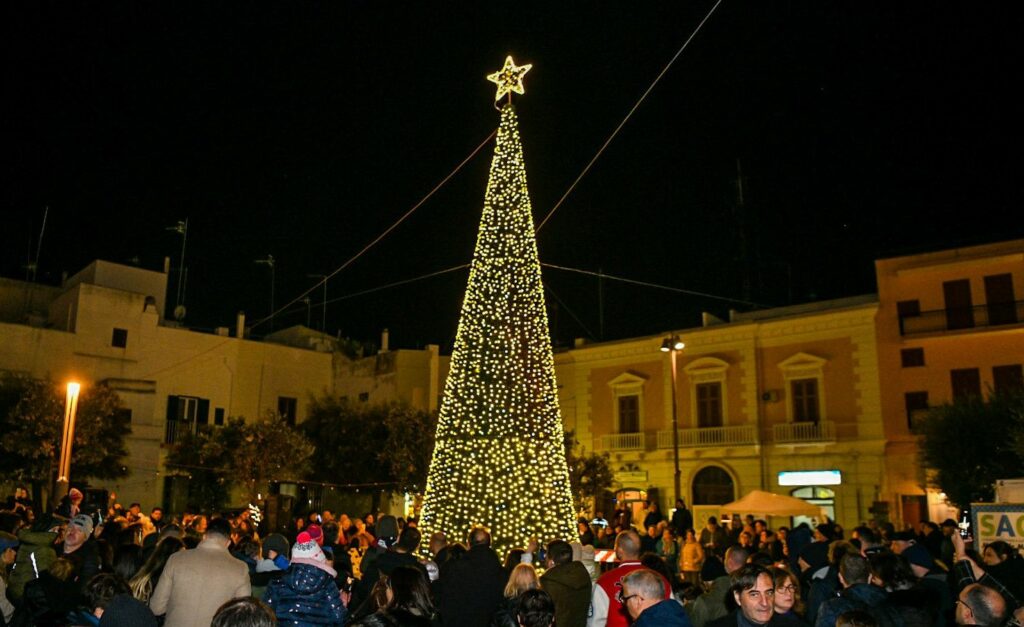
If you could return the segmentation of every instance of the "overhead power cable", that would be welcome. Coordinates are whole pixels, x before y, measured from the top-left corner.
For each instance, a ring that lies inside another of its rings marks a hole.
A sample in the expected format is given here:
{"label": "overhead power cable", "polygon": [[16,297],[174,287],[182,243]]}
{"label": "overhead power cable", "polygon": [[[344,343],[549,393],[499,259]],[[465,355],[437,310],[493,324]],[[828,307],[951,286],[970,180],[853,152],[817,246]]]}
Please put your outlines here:
{"label": "overhead power cable", "polygon": [[699,32],[721,3],[723,0],[717,0],[692,33],[644,92],[586,166],[536,228],[534,232],[539,232],[588,172],[623,127],[662,78]]}
{"label": "overhead power cable", "polygon": [[362,249],[336,269],[325,276],[311,287],[267,316],[255,322],[250,328],[254,328],[270,320],[289,307],[298,302],[350,265],[379,242],[411,215],[440,189],[471,160],[475,157],[477,153],[495,137],[498,129],[495,129],[461,162],[431,190],[395,222]]}
{"label": "overhead power cable", "polygon": [[772,306],[741,299],[720,296],[712,294],[669,286],[596,272],[546,263],[541,263],[544,267],[622,282],[647,287],[711,299],[748,305],[760,308],[769,308]]}

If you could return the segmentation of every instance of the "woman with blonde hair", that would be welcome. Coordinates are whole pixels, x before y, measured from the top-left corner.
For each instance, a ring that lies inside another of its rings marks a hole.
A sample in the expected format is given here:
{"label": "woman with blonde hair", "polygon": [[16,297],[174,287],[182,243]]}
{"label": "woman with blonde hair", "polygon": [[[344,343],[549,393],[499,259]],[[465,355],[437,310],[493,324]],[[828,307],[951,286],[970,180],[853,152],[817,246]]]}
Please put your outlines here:
{"label": "woman with blonde hair", "polygon": [[513,568],[504,590],[504,598],[491,623],[492,627],[518,627],[518,615],[520,596],[528,590],[536,590],[540,588],[539,578],[533,565],[520,563]]}
{"label": "woman with blonde hair", "polygon": [[128,582],[133,596],[138,600],[144,603],[148,603],[169,557],[173,554],[185,548],[184,542],[180,539],[169,536],[160,540],[153,552],[134,576]]}
{"label": "woman with blonde hair", "polygon": [[685,533],[685,538],[684,543],[680,552],[680,564],[684,580],[698,587],[701,585],[700,574],[704,562],[705,556],[704,549],[698,540],[694,529],[687,529]]}

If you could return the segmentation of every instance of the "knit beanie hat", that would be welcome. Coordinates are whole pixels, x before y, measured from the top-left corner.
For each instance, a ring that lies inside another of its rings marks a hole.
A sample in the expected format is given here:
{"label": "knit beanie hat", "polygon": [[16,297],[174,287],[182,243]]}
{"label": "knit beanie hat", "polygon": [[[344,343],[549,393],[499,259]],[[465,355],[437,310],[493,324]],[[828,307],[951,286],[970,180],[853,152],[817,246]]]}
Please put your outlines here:
{"label": "knit beanie hat", "polygon": [[84,496],[82,492],[76,488],[71,488],[68,494],[69,500],[74,501],[81,501]]}
{"label": "knit beanie hat", "polygon": [[322,547],[324,543],[324,535],[321,526],[313,524],[308,526],[305,530],[309,535],[318,545]]}
{"label": "knit beanie hat", "polygon": [[287,540],[282,534],[277,533],[273,533],[264,538],[262,544],[262,556],[269,560],[269,551],[273,550],[278,554],[287,557],[289,553],[289,544]]}
{"label": "knit beanie hat", "polygon": [[291,564],[303,564],[316,567],[328,573],[332,576],[337,576],[337,572],[327,563],[326,557],[322,549],[310,536],[307,532],[304,531],[298,534],[295,544],[292,548]]}
{"label": "knit beanie hat", "polygon": [[927,549],[923,545],[917,544],[913,544],[903,550],[901,554],[910,564],[931,570],[936,566],[933,558]]}
{"label": "knit beanie hat", "polygon": [[127,594],[118,594],[107,605],[99,622],[100,627],[157,627],[157,619],[146,605]]}

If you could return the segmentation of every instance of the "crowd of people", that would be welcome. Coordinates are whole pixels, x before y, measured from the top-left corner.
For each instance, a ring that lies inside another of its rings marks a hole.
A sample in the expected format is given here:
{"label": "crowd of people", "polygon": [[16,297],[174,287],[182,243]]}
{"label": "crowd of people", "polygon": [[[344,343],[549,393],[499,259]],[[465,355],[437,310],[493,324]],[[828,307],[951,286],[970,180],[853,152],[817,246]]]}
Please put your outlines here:
{"label": "crowd of people", "polygon": [[[713,516],[697,531],[689,511],[681,500],[666,519],[653,502],[639,522],[623,506],[611,518],[579,519],[578,538],[532,541],[499,557],[484,526],[465,530],[464,543],[439,532],[424,540],[415,521],[377,513],[355,517],[324,510],[293,518],[282,532],[269,531],[248,509],[211,516],[187,513],[167,517],[159,507],[144,513],[138,502],[122,507],[113,495],[104,511],[83,512],[81,492],[73,488],[55,511],[42,514],[20,487],[0,510],[0,626],[188,626],[351,625],[359,627],[651,627],[919,627],[963,625],[1015,625],[1024,615],[1024,560],[1009,544],[994,542],[978,554],[967,549],[953,520],[898,532],[890,525],[863,524],[847,534],[833,523],[770,528],[766,521],[736,515],[721,525]],[[614,550],[615,562],[603,565],[594,560],[599,549]]]}

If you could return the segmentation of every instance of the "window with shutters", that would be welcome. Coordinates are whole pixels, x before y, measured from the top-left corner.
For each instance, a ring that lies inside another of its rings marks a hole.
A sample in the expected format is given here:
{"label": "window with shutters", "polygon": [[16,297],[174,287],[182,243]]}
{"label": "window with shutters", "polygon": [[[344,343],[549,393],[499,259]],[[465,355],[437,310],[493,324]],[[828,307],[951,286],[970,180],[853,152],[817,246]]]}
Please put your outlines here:
{"label": "window with shutters", "polygon": [[801,352],[790,357],[779,364],[786,384],[786,403],[789,416],[792,422],[819,422],[827,419],[825,409],[827,405],[825,401],[824,375],[827,359]]}
{"label": "window with shutters", "polygon": [[905,405],[908,429],[913,433],[919,428],[926,417],[929,409],[928,392],[926,391],[905,392]]}
{"label": "window with shutters", "polygon": [[636,433],[640,431],[639,397],[635,395],[629,395],[618,397],[618,433]]}
{"label": "window with shutters", "polygon": [[644,389],[648,378],[632,372],[625,372],[608,382],[613,395],[613,401],[612,431],[616,433],[639,433],[644,431]]}
{"label": "window with shutters", "polygon": [[701,383],[696,386],[697,395],[698,421],[698,427],[703,428],[722,427],[722,384],[717,382],[712,383]]}
{"label": "window with shutters", "polygon": [[1024,369],[1021,364],[1015,364],[1013,365],[1005,365],[993,367],[993,388],[996,393],[1008,393],[1024,389]]}
{"label": "window with shutters", "polygon": [[164,440],[166,444],[172,444],[179,440],[185,433],[195,434],[200,428],[209,424],[209,400],[190,396],[168,395],[165,434]]}
{"label": "window with shutters", "polygon": [[286,423],[291,426],[295,426],[296,422],[297,408],[297,399],[292,397],[278,397],[278,413],[284,421]]}
{"label": "window with shutters", "polygon": [[818,422],[820,418],[818,390],[818,379],[796,379],[790,381],[790,388],[792,401],[794,422]]}
{"label": "window with shutters", "polygon": [[981,396],[981,385],[979,368],[969,368],[967,369],[957,369],[951,370],[951,386],[953,399],[958,400]]}
{"label": "window with shutters", "polygon": [[697,358],[687,363],[683,368],[690,385],[691,402],[690,407],[692,418],[690,424],[698,428],[714,428],[723,426],[727,421],[727,375],[730,363],[716,357],[707,356]]}

